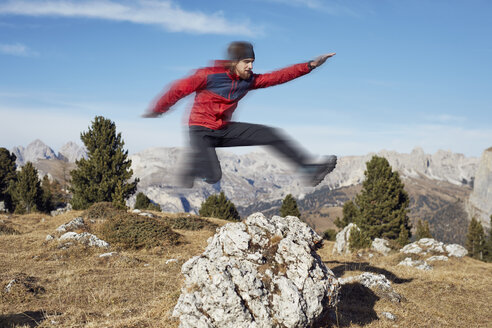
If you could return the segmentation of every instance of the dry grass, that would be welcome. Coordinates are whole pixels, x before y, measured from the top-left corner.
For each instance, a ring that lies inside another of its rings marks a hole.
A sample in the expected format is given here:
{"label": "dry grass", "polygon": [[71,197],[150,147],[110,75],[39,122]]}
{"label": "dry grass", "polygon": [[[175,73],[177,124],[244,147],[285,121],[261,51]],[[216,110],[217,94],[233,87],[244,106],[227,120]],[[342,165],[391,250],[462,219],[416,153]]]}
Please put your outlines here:
{"label": "dry grass", "polygon": [[[189,230],[175,230],[184,237],[182,244],[156,247],[149,249],[120,251],[114,257],[100,258],[100,254],[108,251],[78,246],[66,249],[58,249],[56,241],[46,242],[44,238],[59,226],[82,214],[75,211],[53,218],[43,215],[13,216],[5,220],[21,235],[0,235],[0,327],[178,327],[178,322],[170,316],[179,296],[182,283],[181,265],[191,257],[201,253],[206,245],[206,240],[214,233],[213,229]],[[367,271],[383,274],[392,281],[394,289],[405,297],[405,301],[397,304],[379,297],[370,290],[358,284],[344,285],[337,313],[338,321],[333,318],[324,327],[489,327],[492,323],[490,307],[492,300],[492,265],[468,258],[435,264],[432,272],[423,272],[416,269],[395,266],[403,257],[398,254],[383,257],[377,256],[367,259],[350,256],[344,257],[331,255],[332,243],[326,241],[324,246],[317,252],[337,276],[348,276]],[[397,316],[397,321],[391,321],[380,316],[385,310]],[[4,288],[13,278],[18,280],[10,293],[5,293]],[[182,215],[153,214],[163,216],[162,220],[182,217]],[[220,226],[228,222],[220,220],[206,219]],[[179,260],[166,264],[167,259]]]}

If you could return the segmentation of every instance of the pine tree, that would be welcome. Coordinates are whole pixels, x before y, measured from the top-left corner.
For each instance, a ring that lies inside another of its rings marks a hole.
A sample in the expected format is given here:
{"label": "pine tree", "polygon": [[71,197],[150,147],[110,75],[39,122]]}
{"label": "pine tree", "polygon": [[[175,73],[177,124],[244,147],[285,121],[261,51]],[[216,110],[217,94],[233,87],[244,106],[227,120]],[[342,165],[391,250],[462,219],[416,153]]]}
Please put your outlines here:
{"label": "pine tree", "polygon": [[134,206],[135,209],[147,209],[151,202],[150,200],[144,193],[140,192],[136,194],[136,202]]}
{"label": "pine tree", "polygon": [[86,209],[92,204],[98,202],[114,202],[119,206],[124,206],[124,200],[135,192],[139,180],[137,178],[132,182],[127,182],[132,178],[131,162],[128,158],[128,152],[123,149],[124,143],[121,137],[121,133],[116,134],[116,126],[114,122],[101,116],[96,116],[88,131],[81,133],[81,138],[88,152],[88,158],[80,160],[76,162],[77,168],[71,172],[72,180],[71,190],[73,194],[71,202],[74,209]]}
{"label": "pine tree", "polygon": [[429,223],[428,221],[424,221],[420,219],[419,219],[417,223],[416,234],[416,240],[419,240],[423,238],[433,238],[433,237],[430,231]]}
{"label": "pine tree", "polygon": [[480,260],[484,260],[485,244],[485,234],[481,222],[472,217],[472,219],[469,225],[468,230],[466,244],[465,246],[469,253],[468,255],[473,258]]}
{"label": "pine tree", "polygon": [[5,207],[10,210],[13,210],[11,196],[9,192],[9,186],[15,181],[16,177],[16,156],[12,153],[10,153],[7,149],[2,147],[0,150],[0,202],[4,202]]}
{"label": "pine tree", "polygon": [[492,262],[492,214],[490,217],[489,227],[490,227],[488,236],[485,248],[485,253],[484,258],[486,262]]}
{"label": "pine tree", "polygon": [[355,223],[360,214],[358,209],[354,202],[355,201],[350,200],[346,202],[345,202],[343,206],[343,216],[341,220],[337,217],[334,223],[339,229],[343,229],[345,227],[350,223]]}
{"label": "pine tree", "polygon": [[403,242],[411,237],[409,219],[407,215],[407,207],[409,202],[409,198],[400,179],[398,172],[393,172],[387,160],[383,157],[373,156],[371,160],[366,163],[365,179],[363,183],[362,191],[356,196],[355,203],[359,210],[359,214],[355,220],[355,222],[365,235],[372,240],[375,238],[397,239],[399,243]]}
{"label": "pine tree", "polygon": [[290,216],[294,216],[298,218],[302,217],[298,208],[297,203],[292,194],[288,194],[283,200],[280,210],[280,215],[283,217]]}
{"label": "pine tree", "polygon": [[353,251],[360,249],[369,248],[371,245],[371,240],[364,231],[361,230],[356,227],[352,227],[348,241],[350,250]]}
{"label": "pine tree", "polygon": [[23,214],[38,210],[42,208],[42,192],[37,169],[33,166],[31,162],[27,162],[17,174],[17,181],[12,186],[12,196],[15,206],[15,212]]}
{"label": "pine tree", "polygon": [[229,200],[228,200],[225,195],[223,191],[218,195],[212,195],[207,198],[205,202],[203,202],[199,211],[200,216],[214,217],[226,220],[239,221],[240,217],[234,204]]}
{"label": "pine tree", "polygon": [[55,206],[54,200],[53,187],[52,183],[49,179],[48,174],[43,177],[41,184],[42,192],[41,200],[42,199],[41,203],[42,205],[40,209],[41,210],[45,212],[49,212],[53,210]]}
{"label": "pine tree", "polygon": [[161,209],[159,205],[152,202],[144,193],[140,192],[136,195],[136,202],[134,206],[135,209],[147,210],[151,210],[160,212],[162,210]]}

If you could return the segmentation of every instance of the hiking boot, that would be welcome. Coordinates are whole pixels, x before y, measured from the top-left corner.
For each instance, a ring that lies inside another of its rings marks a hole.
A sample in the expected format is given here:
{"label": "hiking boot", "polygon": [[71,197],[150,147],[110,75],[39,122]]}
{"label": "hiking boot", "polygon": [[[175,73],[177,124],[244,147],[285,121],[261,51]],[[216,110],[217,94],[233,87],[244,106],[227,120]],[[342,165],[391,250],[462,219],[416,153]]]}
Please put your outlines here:
{"label": "hiking boot", "polygon": [[324,180],[325,176],[334,170],[336,166],[337,162],[337,158],[334,154],[329,156],[327,156],[323,162],[319,164],[311,164],[305,165],[302,169],[307,175],[307,182],[310,186],[315,187]]}
{"label": "hiking boot", "polygon": [[177,187],[189,189],[193,188],[195,178],[193,175],[185,173],[186,172],[181,172],[178,177],[177,182]]}

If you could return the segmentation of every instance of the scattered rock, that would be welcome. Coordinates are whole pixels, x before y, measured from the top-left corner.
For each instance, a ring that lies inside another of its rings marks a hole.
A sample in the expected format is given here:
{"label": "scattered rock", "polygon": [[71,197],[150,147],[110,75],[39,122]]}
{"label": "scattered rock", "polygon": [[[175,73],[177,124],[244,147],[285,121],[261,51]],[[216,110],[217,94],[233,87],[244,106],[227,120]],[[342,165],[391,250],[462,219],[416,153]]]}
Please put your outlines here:
{"label": "scattered rock", "polygon": [[5,286],[2,291],[6,295],[14,294],[21,295],[32,295],[34,296],[45,292],[44,288],[38,284],[38,279],[34,277],[27,275],[23,273],[16,273],[9,281]]}
{"label": "scattered rock", "polygon": [[107,252],[109,253],[104,253],[99,255],[100,258],[110,257],[114,256],[118,254],[117,252]]}
{"label": "scattered rock", "polygon": [[392,321],[396,321],[397,319],[397,317],[393,314],[389,312],[383,312],[382,311],[381,316],[387,319]]}
{"label": "scattered rock", "polygon": [[333,253],[336,254],[350,254],[349,243],[350,232],[352,228],[359,229],[354,223],[350,223],[336,235],[336,241],[333,249]]}
{"label": "scattered rock", "polygon": [[150,213],[144,212],[142,212],[137,215],[147,217],[151,218],[154,218],[154,215]]}
{"label": "scattered rock", "polygon": [[50,214],[51,216],[55,216],[68,212],[72,210],[72,205],[69,203],[67,203],[65,207],[61,208],[59,208],[50,212]]}
{"label": "scattered rock", "polygon": [[4,201],[0,201],[0,212],[7,212],[7,210],[5,206],[5,202]]}
{"label": "scattered rock", "polygon": [[61,233],[65,233],[65,232],[81,228],[85,226],[84,221],[82,217],[77,217],[71,221],[60,226],[56,229],[56,232]]}
{"label": "scattered rock", "polygon": [[186,278],[181,295],[172,315],[181,319],[181,327],[271,327],[275,326],[294,327],[310,327],[327,314],[328,308],[337,304],[339,284],[332,272],[325,266],[315,251],[316,244],[323,239],[298,218],[290,216],[283,218],[276,216],[268,220],[262,213],[254,213],[243,222],[226,224],[211,238],[203,255],[193,257],[182,266],[182,272]]}
{"label": "scattered rock", "polygon": [[141,212],[142,211],[138,209],[134,209],[133,211],[132,209],[132,213],[136,214],[140,214]]}
{"label": "scattered rock", "polygon": [[377,295],[381,296],[394,302],[400,302],[404,298],[393,290],[391,283],[383,274],[377,274],[369,272],[365,272],[361,274],[361,275],[338,279],[340,284],[343,285],[356,282],[362,284],[362,285],[375,291]]}
{"label": "scattered rock", "polygon": [[389,243],[387,240],[379,238],[375,238],[372,243],[371,248],[373,250],[384,255],[388,255],[391,251],[391,248],[389,247]]}
{"label": "scattered rock", "polygon": [[46,241],[50,241],[55,239],[55,237],[51,235],[48,234],[45,239]]}
{"label": "scattered rock", "polygon": [[106,247],[106,248],[110,246],[106,241],[100,239],[96,236],[87,232],[80,233],[80,234],[73,232],[68,232],[64,234],[59,238],[59,241],[66,241],[73,240],[91,247],[93,246],[98,247]]}
{"label": "scattered rock", "polygon": [[402,252],[406,254],[419,254],[423,253],[423,249],[417,244],[416,243],[413,243],[406,245],[401,249],[400,248],[400,252]]}
{"label": "scattered rock", "polygon": [[167,260],[166,260],[165,264],[173,263],[177,263],[179,261],[176,259],[169,259]]}
{"label": "scattered rock", "polygon": [[442,255],[437,255],[439,256],[433,256],[429,258],[426,260],[427,262],[440,261],[447,261],[450,259],[446,256]]}
{"label": "scattered rock", "polygon": [[458,244],[447,244],[449,245],[445,245],[446,253],[447,251],[449,257],[450,256],[461,258],[467,255],[468,253],[468,251],[462,246]]}
{"label": "scattered rock", "polygon": [[13,286],[16,282],[16,281],[17,280],[13,279],[5,286],[4,290],[6,293],[10,293],[11,290]]}
{"label": "scattered rock", "polygon": [[400,252],[407,254],[427,255],[428,254],[439,254],[458,257],[463,257],[468,253],[466,249],[462,246],[457,244],[445,244],[441,242],[435,240],[431,238],[423,238],[418,241],[407,245],[400,250]]}
{"label": "scattered rock", "polygon": [[409,257],[406,258],[397,265],[414,267],[420,270],[427,271],[432,270],[432,266],[431,266],[424,261],[420,260],[413,260]]}

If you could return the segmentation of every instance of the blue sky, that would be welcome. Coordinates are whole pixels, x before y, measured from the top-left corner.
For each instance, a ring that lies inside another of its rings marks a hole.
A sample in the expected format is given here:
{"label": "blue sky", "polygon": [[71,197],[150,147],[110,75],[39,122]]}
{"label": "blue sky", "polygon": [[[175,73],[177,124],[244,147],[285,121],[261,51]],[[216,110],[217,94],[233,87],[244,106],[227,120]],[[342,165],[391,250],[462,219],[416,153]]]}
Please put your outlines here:
{"label": "blue sky", "polygon": [[281,128],[314,154],[360,155],[384,149],[408,152],[420,145],[428,154],[442,149],[477,157],[492,144],[492,2],[485,0],[456,1],[350,0],[343,1],[301,0],[138,1],[94,0],[0,1],[0,146],[11,148],[18,145],[26,145],[37,137],[56,150],[69,140],[81,144],[80,133],[86,130],[97,114],[114,120],[130,154],[151,147],[183,146],[186,142],[183,125],[192,97],[183,100],[169,113],[157,119],[139,118],[156,96],[173,81],[223,56],[227,43],[236,40],[248,40],[254,44],[256,55],[254,72],[261,73],[308,60],[327,52],[337,52],[325,65],[308,75],[283,85],[251,92],[240,103],[234,120],[266,124]]}

